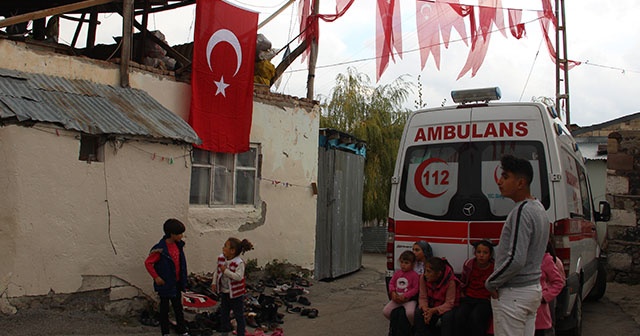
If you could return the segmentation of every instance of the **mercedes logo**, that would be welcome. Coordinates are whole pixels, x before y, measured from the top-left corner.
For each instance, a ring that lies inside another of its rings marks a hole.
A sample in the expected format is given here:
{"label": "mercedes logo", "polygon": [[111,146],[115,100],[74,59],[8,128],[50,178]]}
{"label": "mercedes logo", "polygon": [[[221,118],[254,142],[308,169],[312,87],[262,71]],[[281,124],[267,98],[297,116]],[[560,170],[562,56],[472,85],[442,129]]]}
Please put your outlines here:
{"label": "mercedes logo", "polygon": [[463,206],[462,211],[464,215],[469,217],[473,215],[474,214],[476,209],[475,208],[474,204],[470,203],[467,203]]}

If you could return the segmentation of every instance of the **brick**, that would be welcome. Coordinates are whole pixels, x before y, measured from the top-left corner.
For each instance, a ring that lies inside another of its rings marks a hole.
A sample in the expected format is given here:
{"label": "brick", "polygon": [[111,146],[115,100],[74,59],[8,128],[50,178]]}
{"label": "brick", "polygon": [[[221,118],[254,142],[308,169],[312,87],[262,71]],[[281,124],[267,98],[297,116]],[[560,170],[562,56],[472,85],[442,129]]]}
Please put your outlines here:
{"label": "brick", "polygon": [[614,154],[618,153],[619,144],[617,139],[613,138],[608,138],[607,141],[607,149],[608,155]]}
{"label": "brick", "polygon": [[611,209],[611,219],[607,225],[625,226],[629,226],[634,227],[637,225],[637,220],[635,211],[631,210],[621,209]]}
{"label": "brick", "polygon": [[612,175],[606,175],[606,193],[608,194],[621,195],[625,195],[629,193],[629,181],[627,177]]}
{"label": "brick", "polygon": [[608,154],[607,159],[607,169],[622,170],[629,171],[633,170],[633,166],[634,160],[633,156],[625,154],[619,153],[613,154]]}

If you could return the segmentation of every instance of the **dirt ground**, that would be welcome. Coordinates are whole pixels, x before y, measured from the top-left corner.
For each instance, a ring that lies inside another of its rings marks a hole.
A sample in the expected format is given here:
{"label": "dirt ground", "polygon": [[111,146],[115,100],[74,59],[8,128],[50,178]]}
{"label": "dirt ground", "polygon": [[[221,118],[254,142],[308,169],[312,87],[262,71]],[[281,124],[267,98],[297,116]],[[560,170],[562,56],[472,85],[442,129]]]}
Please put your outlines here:
{"label": "dirt ground", "polygon": [[[311,302],[311,307],[319,309],[319,317],[312,319],[296,314],[288,314],[281,309],[285,316],[282,326],[286,335],[322,336],[327,335],[352,335],[357,336],[386,335],[388,325],[381,312],[387,301],[384,282],[385,258],[384,254],[364,254],[362,268],[354,273],[329,282],[314,281],[307,296]],[[110,318],[99,312],[68,310],[63,307],[52,309],[39,309],[21,310],[16,315],[0,317],[0,334],[14,336],[60,335],[102,335],[115,336],[134,335],[145,336],[160,335],[159,328],[143,326],[135,318]],[[629,335],[638,335],[640,328],[640,287],[614,283],[609,283],[606,294],[602,301],[591,305],[585,312],[585,335],[608,335],[606,325],[610,323],[614,317],[609,314],[616,314],[618,319],[628,321],[624,334]],[[587,329],[594,329],[586,322],[591,319],[592,323],[602,327],[605,332],[590,333]]]}

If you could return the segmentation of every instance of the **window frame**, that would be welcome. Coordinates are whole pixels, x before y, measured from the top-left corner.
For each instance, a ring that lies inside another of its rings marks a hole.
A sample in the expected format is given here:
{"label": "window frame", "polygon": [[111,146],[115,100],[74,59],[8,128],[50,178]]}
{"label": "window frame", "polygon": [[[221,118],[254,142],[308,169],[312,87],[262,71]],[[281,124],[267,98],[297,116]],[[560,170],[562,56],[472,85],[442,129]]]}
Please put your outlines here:
{"label": "window frame", "polygon": [[[191,179],[193,179],[195,168],[203,168],[208,169],[208,193],[205,199],[208,202],[202,203],[193,203],[192,198],[192,186],[190,183],[189,202],[189,207],[216,208],[231,208],[256,207],[259,202],[259,188],[261,177],[261,170],[262,160],[261,145],[258,143],[250,143],[250,151],[255,149],[254,167],[243,166],[239,165],[239,155],[246,153],[220,153],[194,148],[191,157]],[[232,155],[232,168],[230,172],[231,186],[231,203],[215,204],[216,172],[216,155]],[[253,203],[237,203],[238,187],[238,183],[237,173],[240,171],[253,171],[254,184],[253,189]],[[195,161],[196,155],[196,150],[206,154],[206,159],[199,162]]]}

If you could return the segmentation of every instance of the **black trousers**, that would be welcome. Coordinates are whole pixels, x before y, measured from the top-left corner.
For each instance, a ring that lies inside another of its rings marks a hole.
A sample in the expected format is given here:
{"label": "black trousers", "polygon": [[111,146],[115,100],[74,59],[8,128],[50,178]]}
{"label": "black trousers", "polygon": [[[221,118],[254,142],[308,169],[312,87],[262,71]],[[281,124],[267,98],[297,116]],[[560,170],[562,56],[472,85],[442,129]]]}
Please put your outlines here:
{"label": "black trousers", "polygon": [[482,299],[465,297],[460,299],[460,305],[455,310],[455,315],[454,334],[457,336],[485,336],[489,325],[492,314],[491,304],[489,299]]}
{"label": "black trousers", "polygon": [[177,324],[177,329],[178,333],[184,333],[186,332],[182,302],[182,297],[181,292],[178,292],[177,296],[173,297],[160,297],[159,318],[160,325],[162,334],[170,334],[169,309],[170,302],[172,305]]}
{"label": "black trousers", "polygon": [[230,323],[230,311],[233,311],[236,320],[237,326],[237,336],[244,336],[245,332],[246,324],[244,316],[244,300],[243,296],[238,297],[234,298],[230,298],[229,293],[220,293],[221,303],[220,310],[222,331],[228,332],[232,331],[232,327]]}
{"label": "black trousers", "polygon": [[415,314],[414,322],[415,336],[422,336],[426,335],[430,336],[434,335],[441,336],[453,336],[454,314],[454,310],[450,310],[442,315],[434,315],[430,320],[429,324],[426,324],[423,315],[423,311],[418,307]]}

